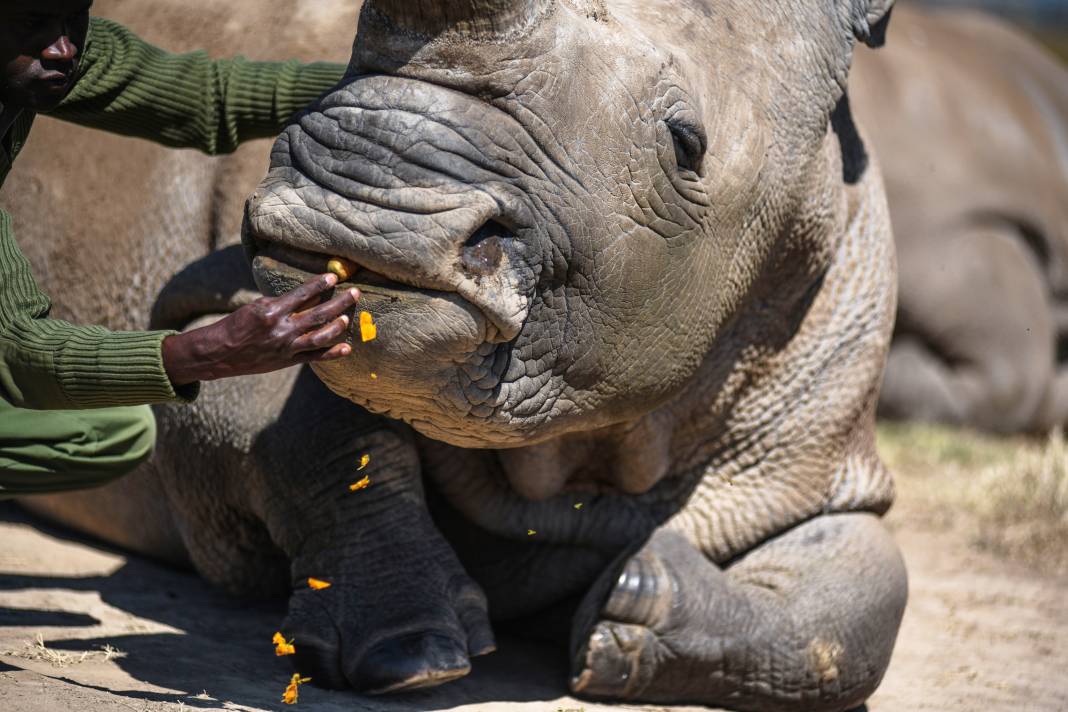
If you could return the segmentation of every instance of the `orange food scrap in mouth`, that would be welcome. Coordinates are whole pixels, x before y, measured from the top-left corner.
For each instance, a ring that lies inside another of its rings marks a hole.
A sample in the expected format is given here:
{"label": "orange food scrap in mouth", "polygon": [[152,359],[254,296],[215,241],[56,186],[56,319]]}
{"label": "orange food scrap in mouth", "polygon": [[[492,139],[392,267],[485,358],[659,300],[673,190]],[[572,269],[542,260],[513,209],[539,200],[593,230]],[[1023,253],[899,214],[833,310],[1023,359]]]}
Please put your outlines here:
{"label": "orange food scrap in mouth", "polygon": [[371,372],[370,374],[370,378],[373,380],[377,380],[379,378],[378,377],[377,373]]}
{"label": "orange food scrap in mouth", "polygon": [[377,328],[370,313],[366,311],[361,311],[359,315],[359,326],[361,341],[366,342],[376,339],[377,334]]}
{"label": "orange food scrap in mouth", "polygon": [[360,458],[358,467],[357,468],[357,472],[363,469],[369,464],[370,460],[370,454],[363,454]]}
{"label": "orange food scrap in mouth", "polygon": [[280,632],[276,632],[273,637],[272,641],[275,646],[275,652],[276,656],[295,655],[295,647],[291,639],[288,643]]}
{"label": "orange food scrap in mouth", "polygon": [[314,590],[322,590],[330,587],[332,584],[326,581],[310,577],[307,580],[307,582],[309,587]]}
{"label": "orange food scrap in mouth", "polygon": [[305,677],[301,677],[299,673],[294,673],[281,698],[281,702],[288,705],[297,704],[299,694],[298,689],[300,685],[311,681],[311,678]]}
{"label": "orange food scrap in mouth", "polygon": [[367,475],[360,480],[354,483],[349,486],[350,491],[355,492],[367,488],[370,484],[370,480]]}

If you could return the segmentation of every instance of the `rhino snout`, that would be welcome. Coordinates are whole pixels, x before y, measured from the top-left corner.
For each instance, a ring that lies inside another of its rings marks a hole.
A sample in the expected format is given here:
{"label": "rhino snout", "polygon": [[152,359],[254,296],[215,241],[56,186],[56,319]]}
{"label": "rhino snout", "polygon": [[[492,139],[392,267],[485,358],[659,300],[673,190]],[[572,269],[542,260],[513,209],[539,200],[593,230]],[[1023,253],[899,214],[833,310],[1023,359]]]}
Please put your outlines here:
{"label": "rhino snout", "polygon": [[319,106],[286,129],[273,148],[271,171],[247,205],[246,240],[252,250],[271,243],[327,257],[343,257],[388,280],[419,289],[457,293],[480,309],[498,333],[493,340],[508,341],[517,336],[525,321],[536,282],[551,250],[518,179],[532,172],[514,128],[500,111],[464,94],[438,86],[386,76],[359,77],[323,99]]}

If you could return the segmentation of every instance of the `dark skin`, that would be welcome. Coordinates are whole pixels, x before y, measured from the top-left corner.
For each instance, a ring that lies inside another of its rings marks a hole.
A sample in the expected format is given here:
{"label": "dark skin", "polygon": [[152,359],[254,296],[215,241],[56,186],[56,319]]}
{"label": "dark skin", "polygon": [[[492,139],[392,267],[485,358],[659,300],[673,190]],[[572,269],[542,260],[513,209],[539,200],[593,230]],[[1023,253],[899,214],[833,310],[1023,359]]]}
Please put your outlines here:
{"label": "dark skin", "polygon": [[[322,274],[282,297],[259,299],[211,325],[165,338],[162,344],[162,357],[167,374],[176,386],[198,381],[264,373],[303,363],[339,359],[351,353],[351,347],[346,341],[350,322],[349,313],[360,295],[355,288],[323,301],[338,281],[334,274]],[[88,31],[91,0],[5,0],[0,6],[0,129],[20,110],[47,111],[56,107],[72,88]]]}

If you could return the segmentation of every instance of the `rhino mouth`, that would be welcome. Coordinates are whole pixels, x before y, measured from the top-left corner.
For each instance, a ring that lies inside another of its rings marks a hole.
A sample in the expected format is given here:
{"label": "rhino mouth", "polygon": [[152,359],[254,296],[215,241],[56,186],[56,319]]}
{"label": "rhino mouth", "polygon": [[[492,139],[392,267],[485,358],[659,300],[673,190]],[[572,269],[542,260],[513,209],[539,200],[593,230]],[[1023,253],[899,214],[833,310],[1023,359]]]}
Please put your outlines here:
{"label": "rhino mouth", "polygon": [[[327,262],[339,256],[297,247],[267,238],[246,229],[245,240],[255,281],[265,293],[275,296],[288,292],[314,276],[328,272]],[[451,289],[429,288],[416,282],[406,282],[391,278],[366,266],[350,255],[340,255],[355,267],[347,278],[337,284],[336,289],[357,288],[365,296],[385,298],[394,303],[404,299],[416,299],[435,294],[449,296],[450,300],[460,299],[479,311],[484,319],[485,332],[484,341],[490,343],[501,343],[511,338],[511,326],[494,318],[495,314]],[[507,230],[494,221],[489,221],[469,238],[459,259],[467,271],[476,274],[493,270],[501,260],[500,235]]]}
{"label": "rhino mouth", "polygon": [[[355,348],[348,358],[313,366],[317,374],[332,391],[376,413],[406,421],[433,438],[470,443],[470,433],[455,418],[456,413],[488,419],[497,411],[502,378],[509,363],[510,347],[490,318],[474,303],[457,292],[398,281],[345,257],[358,266],[337,288],[356,287],[362,292],[356,310],[371,312],[378,327],[378,337],[364,344],[355,321],[351,338]],[[250,235],[246,228],[245,243],[255,280],[261,291],[272,296],[285,293],[312,276],[326,272],[326,262],[334,256]]]}
{"label": "rhino mouth", "polygon": [[[266,286],[269,293],[276,295],[286,292],[312,277],[329,272],[328,263],[335,256],[252,238],[252,269],[257,282]],[[348,277],[337,284],[336,289],[355,287],[366,293],[374,293],[384,289],[392,291],[410,291],[416,287],[389,278],[347,258],[346,259],[356,267]]]}

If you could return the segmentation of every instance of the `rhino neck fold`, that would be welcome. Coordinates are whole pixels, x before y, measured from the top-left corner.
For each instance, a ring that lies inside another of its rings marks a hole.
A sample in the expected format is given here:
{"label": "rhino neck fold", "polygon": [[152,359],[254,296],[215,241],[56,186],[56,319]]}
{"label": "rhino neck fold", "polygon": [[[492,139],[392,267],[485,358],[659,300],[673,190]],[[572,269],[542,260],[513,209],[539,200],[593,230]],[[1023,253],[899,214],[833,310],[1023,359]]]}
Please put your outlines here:
{"label": "rhino neck fold", "polygon": [[540,444],[498,451],[498,460],[508,482],[518,495],[531,501],[542,501],[566,492],[577,495],[608,492],[629,495],[645,494],[666,475],[671,466],[671,442],[674,422],[668,409],[649,414],[634,421],[591,432],[571,434]]}

